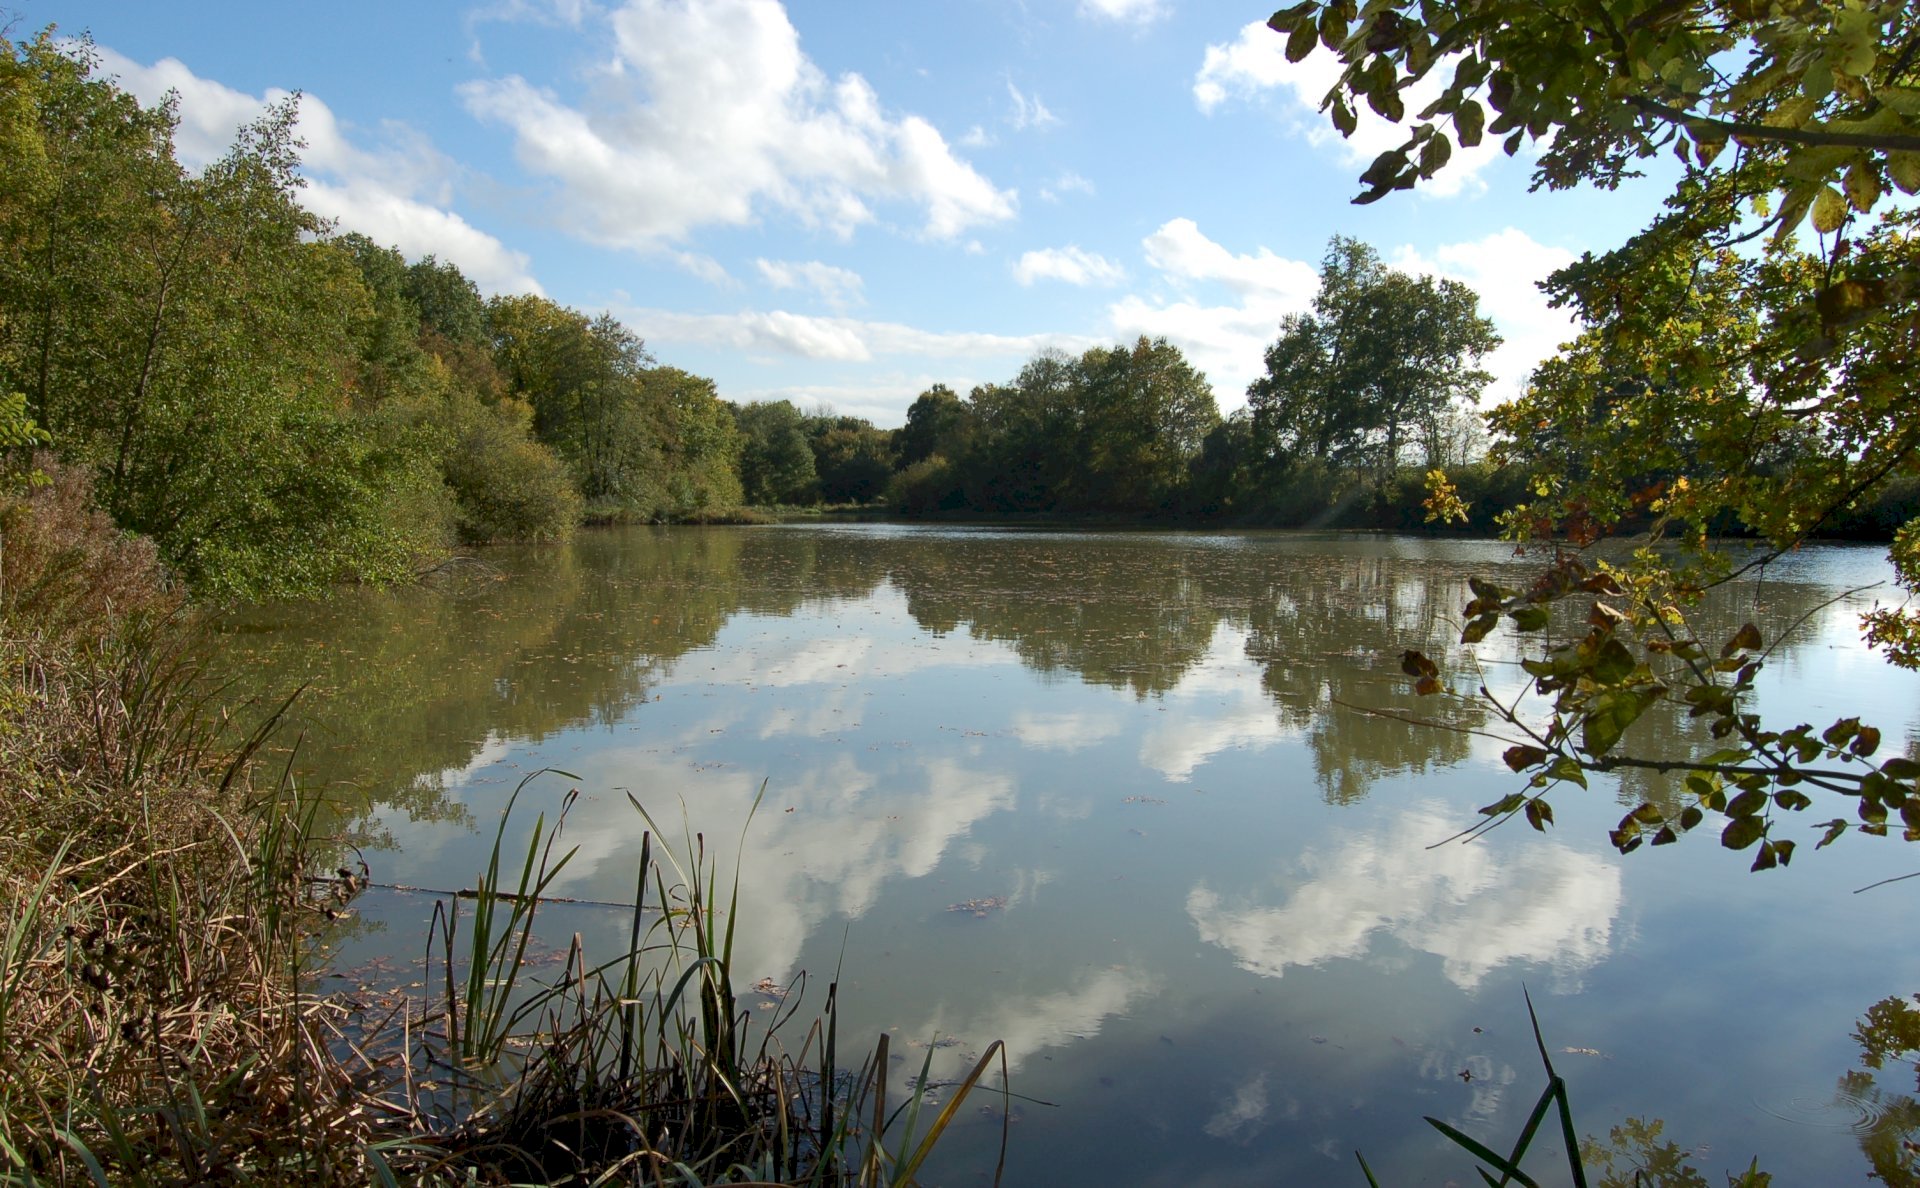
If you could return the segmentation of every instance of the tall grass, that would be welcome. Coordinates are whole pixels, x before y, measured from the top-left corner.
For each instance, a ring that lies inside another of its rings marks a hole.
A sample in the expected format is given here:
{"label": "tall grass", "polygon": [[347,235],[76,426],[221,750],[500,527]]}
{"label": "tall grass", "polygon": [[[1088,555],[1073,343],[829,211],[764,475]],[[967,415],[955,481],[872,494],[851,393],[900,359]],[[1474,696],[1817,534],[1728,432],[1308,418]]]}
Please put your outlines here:
{"label": "tall grass", "polygon": [[506,848],[517,789],[476,886],[436,909],[424,994],[382,1013],[318,993],[319,939],[369,882],[367,868],[322,831],[322,801],[261,756],[287,705],[250,710],[259,725],[236,733],[152,554],[88,509],[84,479],[52,467],[53,481],[28,494],[0,495],[0,1152],[0,1184],[22,1185],[685,1184],[909,1185],[1001,1050],[996,1043],[939,1110],[917,1091],[889,1092],[887,1044],[849,1069],[840,1063],[836,988],[829,985],[820,1015],[802,1023],[799,992],[770,1024],[758,1024],[734,1002],[731,974],[737,879],[726,891],[697,834],[670,854],[650,827],[638,859],[627,944],[599,960],[574,937],[558,974],[535,980],[527,972],[543,897],[573,855],[560,842],[573,792],[535,822],[525,848]]}
{"label": "tall grass", "polygon": [[558,844],[575,792],[568,791],[552,824],[541,813],[513,863],[505,860],[511,813],[537,775],[530,775],[515,789],[474,892],[441,907],[434,926],[440,969],[402,1054],[413,1133],[373,1151],[389,1175],[456,1184],[472,1168],[503,1180],[544,1184],[704,1184],[730,1182],[876,1186],[912,1184],[969,1095],[1005,1056],[994,1043],[936,1111],[920,1090],[891,1097],[887,1038],[853,1070],[838,1066],[838,986],[829,985],[819,1015],[803,1021],[804,978],[765,1025],[740,1008],[731,987],[739,869],[725,885],[701,835],[684,836],[678,848],[658,845],[659,825],[634,801],[645,821],[626,948],[608,961],[592,963],[575,933],[557,975],[542,981],[522,976],[543,894],[573,855]]}

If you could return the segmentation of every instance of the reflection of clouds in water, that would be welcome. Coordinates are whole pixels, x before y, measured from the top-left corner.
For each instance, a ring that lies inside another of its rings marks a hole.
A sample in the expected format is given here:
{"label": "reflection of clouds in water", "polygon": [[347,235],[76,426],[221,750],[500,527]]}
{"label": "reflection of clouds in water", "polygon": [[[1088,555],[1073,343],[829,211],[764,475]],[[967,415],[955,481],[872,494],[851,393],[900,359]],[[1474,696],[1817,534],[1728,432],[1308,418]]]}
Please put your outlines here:
{"label": "reflection of clouds in water", "polygon": [[[811,930],[835,913],[854,918],[867,911],[890,880],[922,878],[934,869],[951,845],[991,813],[1013,808],[1016,788],[1010,776],[977,772],[943,758],[920,769],[921,787],[886,795],[875,793],[876,777],[843,754],[831,764],[769,788],[758,819],[748,828],[739,876],[739,907],[735,922],[736,980],[750,982],[766,975],[782,981],[792,972]],[[580,773],[582,788],[631,787],[668,836],[666,844],[684,859],[684,838],[704,833],[709,859],[719,872],[720,895],[727,896],[740,842],[741,824],[761,786],[757,779],[736,771],[707,771],[689,783],[684,767],[641,750],[619,749],[598,752]],[[628,895],[645,823],[619,792],[582,798],[567,825],[566,843],[577,847],[577,854],[550,889],[550,894],[588,898]],[[686,788],[682,799],[647,790]],[[595,895],[595,887],[628,887]],[[530,799],[524,810],[530,819],[537,803]]]}
{"label": "reflection of clouds in water", "polygon": [[930,1077],[938,1082],[963,1077],[986,1044],[996,1037],[1004,1042],[1010,1072],[1046,1050],[1097,1035],[1109,1017],[1121,1016],[1156,987],[1156,979],[1142,971],[1117,966],[1085,973],[1070,989],[1039,995],[998,996],[968,1005],[966,1014],[956,1018],[942,1013],[914,1028],[901,1027],[899,1034],[909,1041],[923,1041],[930,1036],[955,1036],[964,1041],[959,1045],[934,1050]]}
{"label": "reflection of clouds in water", "polygon": [[1419,1068],[1420,1078],[1443,1082],[1458,1082],[1466,1080],[1459,1075],[1464,1071],[1472,1073],[1471,1080],[1465,1081],[1471,1091],[1466,1106],[1450,1117],[1455,1126],[1492,1124],[1497,1120],[1510,1089],[1519,1077],[1514,1067],[1503,1062],[1496,1065],[1491,1057],[1483,1053],[1465,1053],[1450,1049],[1425,1052]]}
{"label": "reflection of clouds in water", "polygon": [[758,731],[758,737],[764,740],[783,736],[819,737],[857,729],[862,725],[860,709],[862,695],[849,688],[842,687],[822,694],[812,695],[799,705],[781,705],[774,708]]}
{"label": "reflection of clouds in water", "polygon": [[[902,610],[853,631],[836,631],[821,622],[803,619],[763,621],[747,618],[729,626],[728,633],[739,632],[745,647],[723,639],[716,646],[678,661],[667,675],[666,682],[751,687],[784,688],[816,684],[893,679],[936,668],[1018,665],[1018,657],[1006,646],[980,644],[962,636],[926,636]],[[798,630],[831,632],[799,637],[786,634]]]}
{"label": "reflection of clouds in water", "polygon": [[1015,718],[1012,728],[1013,735],[1026,745],[1040,749],[1073,752],[1092,747],[1119,733],[1124,725],[1116,716],[1083,712],[1066,713],[1022,713]]}
{"label": "reflection of clouds in water", "polygon": [[1146,732],[1140,747],[1140,761],[1174,783],[1187,779],[1200,766],[1224,751],[1250,747],[1259,751],[1288,735],[1263,687],[1261,666],[1245,657],[1248,632],[1243,628],[1224,624],[1217,629],[1204,659],[1188,671],[1162,698],[1165,711]]}
{"label": "reflection of clouds in water", "polygon": [[1622,893],[1618,868],[1553,841],[1531,838],[1511,853],[1500,854],[1485,844],[1454,843],[1429,851],[1429,843],[1454,831],[1450,820],[1436,808],[1426,807],[1402,815],[1381,834],[1351,837],[1330,853],[1307,852],[1301,860],[1309,876],[1280,907],[1228,903],[1204,884],[1194,886],[1186,906],[1203,939],[1229,950],[1242,968],[1279,978],[1289,966],[1314,966],[1330,959],[1363,957],[1377,932],[1385,932],[1410,948],[1440,956],[1446,978],[1469,991],[1498,966],[1517,961],[1547,964],[1563,974],[1577,974],[1607,955]]}
{"label": "reflection of clouds in water", "polygon": [[473,757],[464,765],[421,774],[414,778],[417,786],[439,786],[451,793],[465,785],[482,770],[511,756],[517,747],[514,741],[494,731],[489,731],[480,744]]}
{"label": "reflection of clouds in water", "polygon": [[1250,1075],[1234,1088],[1204,1125],[1204,1132],[1211,1137],[1232,1141],[1244,1145],[1274,1121],[1296,1119],[1300,1112],[1299,1102],[1290,1096],[1275,1117],[1270,1103],[1267,1071],[1260,1071]]}

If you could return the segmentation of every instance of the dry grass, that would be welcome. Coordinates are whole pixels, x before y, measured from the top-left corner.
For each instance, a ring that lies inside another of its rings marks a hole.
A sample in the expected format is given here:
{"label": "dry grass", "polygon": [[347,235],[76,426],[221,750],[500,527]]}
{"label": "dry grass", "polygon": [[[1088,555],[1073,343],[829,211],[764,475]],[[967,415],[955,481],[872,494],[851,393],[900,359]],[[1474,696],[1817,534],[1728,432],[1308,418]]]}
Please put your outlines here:
{"label": "dry grass", "polygon": [[563,818],[539,822],[523,861],[504,854],[505,819],[490,870],[470,899],[446,903],[433,938],[441,966],[426,995],[381,1015],[311,993],[315,939],[366,884],[367,871],[314,831],[317,803],[256,759],[279,714],[266,707],[254,732],[236,737],[202,671],[188,624],[151,551],[90,510],[84,478],[50,465],[51,482],[0,502],[0,788],[0,901],[0,1183],[65,1185],[664,1184],[765,1182],[909,1185],[967,1092],[989,1070],[997,1045],[937,1112],[915,1091],[888,1102],[886,1045],[850,1070],[837,1063],[834,994],[792,1051],[737,1007],[730,982],[732,902],[721,906],[698,838],[671,871],[643,850],[628,951],[597,966],[575,944],[559,974],[543,984],[520,977],[543,892],[571,856],[557,845]]}

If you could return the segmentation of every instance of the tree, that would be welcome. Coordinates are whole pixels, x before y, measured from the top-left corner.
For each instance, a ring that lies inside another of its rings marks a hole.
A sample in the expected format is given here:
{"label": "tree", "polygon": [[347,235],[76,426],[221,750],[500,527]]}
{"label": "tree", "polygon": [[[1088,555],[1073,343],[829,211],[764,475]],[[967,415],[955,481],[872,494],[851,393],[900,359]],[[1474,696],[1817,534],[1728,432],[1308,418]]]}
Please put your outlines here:
{"label": "tree", "polygon": [[[1701,590],[1737,572],[1712,535],[1724,524],[1755,533],[1766,546],[1744,569],[1778,555],[1898,480],[1920,474],[1920,427],[1910,362],[1920,345],[1920,215],[1888,191],[1920,192],[1920,13],[1894,0],[1834,4],[1604,0],[1575,8],[1495,0],[1355,4],[1309,0],[1273,14],[1293,61],[1324,44],[1345,67],[1323,108],[1350,135],[1359,103],[1400,122],[1408,87],[1440,85],[1400,148],[1381,155],[1361,177],[1367,202],[1445,168],[1453,147],[1500,134],[1510,155],[1530,140],[1540,145],[1535,186],[1617,185],[1640,159],[1671,150],[1685,170],[1660,217],[1623,247],[1556,273],[1547,290],[1588,327],[1569,352],[1540,369],[1527,396],[1496,413],[1494,456],[1534,469],[1534,497],[1506,520],[1511,536],[1553,541],[1552,564],[1528,591],[1477,583],[1464,638],[1478,641],[1504,620],[1522,632],[1544,628],[1554,603],[1577,596],[1587,603],[1587,633],[1525,662],[1549,711],[1544,725],[1526,726],[1517,706],[1495,707],[1517,737],[1506,758],[1528,787],[1487,807],[1489,821],[1523,812],[1537,828],[1552,820],[1545,794],[1590,773],[1639,768],[1681,773],[1689,793],[1678,813],[1643,802],[1612,833],[1620,850],[1673,841],[1715,814],[1724,846],[1755,851],[1754,870],[1785,864],[1795,852],[1780,820],[1815,803],[1806,790],[1845,796],[1852,815],[1826,821],[1822,846],[1849,829],[1920,840],[1920,761],[1879,756],[1880,732],[1857,718],[1773,730],[1747,707],[1768,644],[1751,625],[1724,641],[1695,639],[1683,610]],[[1656,699],[1677,699],[1708,724],[1721,749],[1703,756],[1637,753],[1626,731]],[[1911,602],[1867,615],[1868,639],[1896,664],[1920,668],[1920,609]],[[1637,519],[1680,552],[1643,550],[1630,565],[1588,559],[1583,547]],[[1920,593],[1920,520],[1897,530],[1890,553],[1902,587]],[[1404,665],[1425,692],[1442,688],[1433,663],[1411,652]]]}
{"label": "tree", "polygon": [[1206,375],[1194,369],[1167,339],[1140,336],[1133,345],[1090,349],[1076,363],[1082,429],[1077,456],[1082,472],[1072,499],[1085,510],[1133,513],[1170,511],[1184,488],[1191,461],[1199,455],[1204,439],[1221,418]]}
{"label": "tree", "polygon": [[939,454],[952,458],[964,451],[972,420],[972,409],[948,385],[936,383],[919,395],[909,407],[904,426],[895,434],[894,449],[903,468]]}
{"label": "tree", "polygon": [[1288,315],[1266,355],[1266,373],[1247,389],[1257,446],[1284,471],[1288,462],[1303,456],[1339,469],[1371,471],[1377,484],[1385,482],[1401,464],[1403,447],[1426,427],[1442,423],[1449,410],[1474,401],[1491,376],[1475,365],[1501,342],[1490,320],[1479,314],[1477,294],[1457,281],[1411,276],[1387,267],[1370,246],[1338,235],[1329,244],[1311,313]]}
{"label": "tree", "polygon": [[865,503],[880,497],[894,468],[893,433],[878,429],[865,419],[825,412],[805,418],[809,445],[813,453],[819,496],[828,503]]}
{"label": "tree", "polygon": [[90,46],[64,47],[44,36],[0,51],[0,391],[19,391],[65,457],[97,467],[96,496],[122,527],[151,535],[173,570],[201,588],[250,594],[307,590],[341,579],[390,580],[408,575],[417,559],[438,547],[438,524],[402,514],[410,494],[434,482],[414,439],[378,434],[353,415],[344,381],[367,295],[350,260],[315,237],[325,227],[297,202],[296,98],[275,106],[242,131],[231,152],[194,177],[172,155],[172,107],[145,108],[94,73]]}
{"label": "tree", "polygon": [[814,456],[805,431],[805,418],[789,400],[736,405],[732,413],[741,436],[740,477],[747,502],[758,505],[799,504],[812,502],[817,492]]}

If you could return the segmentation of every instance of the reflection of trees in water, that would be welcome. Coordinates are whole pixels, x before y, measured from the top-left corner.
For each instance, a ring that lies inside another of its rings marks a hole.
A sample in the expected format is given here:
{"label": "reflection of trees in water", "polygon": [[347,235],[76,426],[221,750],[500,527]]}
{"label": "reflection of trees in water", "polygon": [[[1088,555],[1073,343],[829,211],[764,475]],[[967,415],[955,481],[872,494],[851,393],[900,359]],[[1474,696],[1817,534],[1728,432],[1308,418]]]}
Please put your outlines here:
{"label": "reflection of trees in water", "polygon": [[1086,682],[1132,692],[1137,699],[1167,691],[1206,656],[1223,613],[1210,594],[1205,554],[1144,537],[994,536],[902,540],[889,553],[888,576],[906,598],[909,611],[921,627],[940,634],[965,629],[973,639],[1008,644],[1026,666],[1044,674],[1071,673]]}
{"label": "reflection of trees in water", "polygon": [[[1489,566],[1464,564],[1443,548],[1277,536],[1244,538],[982,533],[909,534],[780,529],[634,530],[587,533],[568,548],[489,553],[499,572],[433,589],[343,592],[330,602],[252,608],[225,622],[222,641],[243,675],[239,686],[266,699],[304,682],[312,688],[297,711],[308,775],[422,819],[449,815],[448,778],[474,765],[492,739],[542,740],[566,728],[617,723],[636,711],[672,660],[713,642],[735,612],[784,617],[804,608],[865,599],[890,582],[922,629],[1005,644],[1030,668],[1148,697],[1169,692],[1205,660],[1223,624],[1246,625],[1246,657],[1257,664],[1282,725],[1306,733],[1321,792],[1332,802],[1354,802],[1382,775],[1425,771],[1463,759],[1484,712],[1469,699],[1414,698],[1398,668],[1402,650],[1423,647],[1464,688],[1474,681],[1455,641],[1467,574]],[[1770,639],[1819,604],[1820,587],[1772,582],[1721,591],[1699,615],[1702,638],[1720,638],[1751,617]],[[1627,740],[1664,753],[1712,746],[1675,706],[1647,713]],[[1635,771],[1622,776],[1622,799],[1669,795],[1660,777]],[[1350,705],[1409,714],[1457,729],[1425,728],[1343,707]]]}
{"label": "reflection of trees in water", "polygon": [[641,532],[588,534],[569,548],[502,551],[487,558],[499,571],[466,575],[443,587],[388,591],[343,591],[327,602],[250,607],[222,624],[224,649],[239,672],[235,691],[271,699],[302,683],[309,685],[283,738],[302,733],[301,764],[309,781],[426,819],[460,814],[446,799],[446,779],[477,761],[493,738],[540,740],[569,726],[616,723],[642,702],[666,662],[711,641],[745,597],[735,586],[752,539],[741,534]]}
{"label": "reflection of trees in water", "polygon": [[[1252,632],[1246,654],[1264,667],[1263,681],[1287,722],[1306,732],[1320,789],[1329,802],[1351,803],[1363,797],[1374,779],[1397,772],[1421,772],[1466,758],[1471,740],[1460,731],[1482,725],[1485,715],[1476,703],[1414,697],[1400,668],[1400,653],[1415,647],[1461,668],[1454,617],[1466,599],[1464,577],[1426,561],[1358,555],[1320,558],[1277,574],[1248,606]],[[1412,715],[1446,727],[1421,727],[1363,710]]]}

